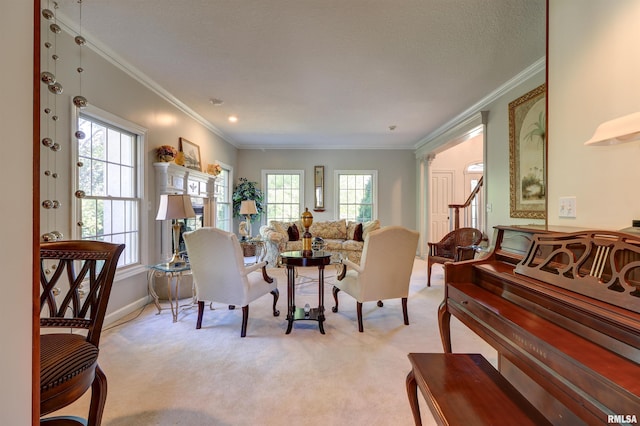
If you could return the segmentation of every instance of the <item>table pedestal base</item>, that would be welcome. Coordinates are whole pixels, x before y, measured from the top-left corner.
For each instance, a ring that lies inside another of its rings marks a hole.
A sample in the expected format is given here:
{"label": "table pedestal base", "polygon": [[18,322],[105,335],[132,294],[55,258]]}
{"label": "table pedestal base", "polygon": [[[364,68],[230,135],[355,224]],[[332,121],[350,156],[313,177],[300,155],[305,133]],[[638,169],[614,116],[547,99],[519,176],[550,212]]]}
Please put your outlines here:
{"label": "table pedestal base", "polygon": [[[286,263],[287,271],[287,319],[288,323],[287,327],[286,334],[290,334],[294,321],[318,321],[320,333],[325,334],[325,332],[323,324],[325,320],[324,309],[324,266],[330,262],[330,254],[322,252],[322,255],[306,256],[302,256],[301,252],[286,252],[281,254],[284,265]],[[302,266],[318,266],[318,304],[317,308],[311,308],[307,314],[303,308],[297,308],[295,302],[295,288],[296,268]]]}

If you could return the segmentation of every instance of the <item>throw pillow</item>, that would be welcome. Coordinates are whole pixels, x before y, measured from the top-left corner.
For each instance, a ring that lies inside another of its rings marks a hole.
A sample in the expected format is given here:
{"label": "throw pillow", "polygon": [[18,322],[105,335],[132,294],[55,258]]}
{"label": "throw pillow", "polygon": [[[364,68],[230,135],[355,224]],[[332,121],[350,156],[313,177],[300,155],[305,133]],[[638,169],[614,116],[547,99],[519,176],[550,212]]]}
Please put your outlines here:
{"label": "throw pillow", "polygon": [[354,240],[355,234],[355,230],[359,222],[349,221],[347,223],[347,240]]}
{"label": "throw pillow", "polygon": [[287,235],[287,229],[290,224],[291,223],[287,223],[279,221],[272,220],[271,222],[270,220],[270,226],[272,227],[278,232],[284,235]]}
{"label": "throw pillow", "polygon": [[292,225],[288,227],[287,232],[289,240],[290,241],[296,241],[300,240],[299,230],[298,229],[296,225],[297,224],[292,224]]}
{"label": "throw pillow", "polygon": [[362,223],[358,223],[355,228],[354,233],[354,235],[352,239],[356,241],[364,241],[363,234],[363,225]]}
{"label": "throw pillow", "polygon": [[363,240],[366,238],[369,232],[376,230],[380,228],[380,224],[379,220],[374,220],[363,223],[363,229],[362,236]]}

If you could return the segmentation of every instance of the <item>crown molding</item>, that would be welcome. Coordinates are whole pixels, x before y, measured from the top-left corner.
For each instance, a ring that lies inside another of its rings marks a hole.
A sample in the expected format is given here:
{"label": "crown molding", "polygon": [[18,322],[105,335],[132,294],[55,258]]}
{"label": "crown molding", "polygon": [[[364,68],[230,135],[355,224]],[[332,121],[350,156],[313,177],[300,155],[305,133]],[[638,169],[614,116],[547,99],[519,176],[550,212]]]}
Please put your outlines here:
{"label": "crown molding", "polygon": [[423,138],[415,145],[414,150],[419,151],[424,147],[461,124],[474,119],[476,115],[492,103],[502,97],[503,95],[534,76],[538,73],[545,70],[546,64],[546,57],[542,57],[492,92],[460,114],[449,121]]}

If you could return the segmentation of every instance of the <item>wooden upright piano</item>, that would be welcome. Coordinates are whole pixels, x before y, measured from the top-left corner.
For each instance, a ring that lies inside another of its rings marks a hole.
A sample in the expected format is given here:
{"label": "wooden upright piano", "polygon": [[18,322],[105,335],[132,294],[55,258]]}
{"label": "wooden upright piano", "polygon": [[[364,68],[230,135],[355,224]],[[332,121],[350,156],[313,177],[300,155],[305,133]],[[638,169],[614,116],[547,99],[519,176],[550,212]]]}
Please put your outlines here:
{"label": "wooden upright piano", "polygon": [[455,316],[498,351],[498,369],[551,423],[559,425],[630,424],[640,422],[640,236],[606,231],[554,232],[548,229],[531,229],[524,227],[498,226],[494,235],[494,249],[484,258],[445,265],[445,297],[439,309],[439,326],[445,352],[451,352],[450,317]]}

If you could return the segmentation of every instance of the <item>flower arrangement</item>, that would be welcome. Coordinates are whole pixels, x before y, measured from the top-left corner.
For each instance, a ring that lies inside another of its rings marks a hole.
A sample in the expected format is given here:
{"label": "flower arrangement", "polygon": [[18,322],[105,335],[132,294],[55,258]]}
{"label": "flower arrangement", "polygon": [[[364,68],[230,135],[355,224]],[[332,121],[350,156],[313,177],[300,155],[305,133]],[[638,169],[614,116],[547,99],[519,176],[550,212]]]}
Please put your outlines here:
{"label": "flower arrangement", "polygon": [[169,145],[163,145],[157,148],[156,149],[156,154],[159,160],[165,162],[169,162],[173,160],[176,156],[178,152],[175,148]]}
{"label": "flower arrangement", "polygon": [[216,176],[218,176],[222,171],[222,167],[218,164],[208,164],[207,167],[206,172],[211,175]]}

